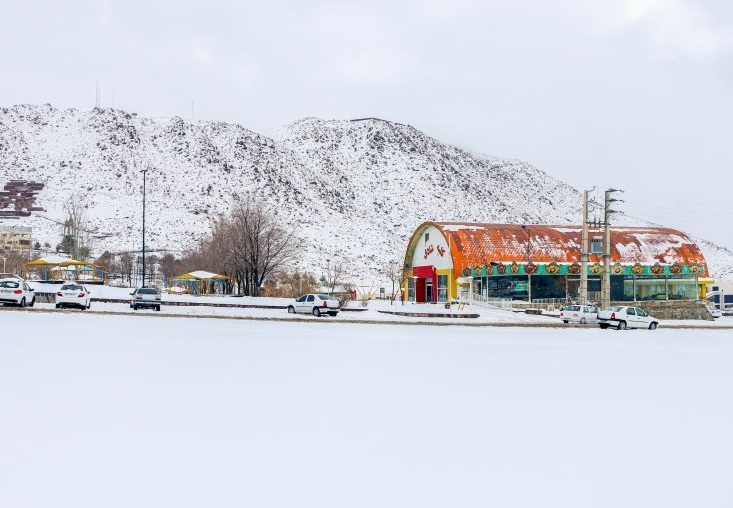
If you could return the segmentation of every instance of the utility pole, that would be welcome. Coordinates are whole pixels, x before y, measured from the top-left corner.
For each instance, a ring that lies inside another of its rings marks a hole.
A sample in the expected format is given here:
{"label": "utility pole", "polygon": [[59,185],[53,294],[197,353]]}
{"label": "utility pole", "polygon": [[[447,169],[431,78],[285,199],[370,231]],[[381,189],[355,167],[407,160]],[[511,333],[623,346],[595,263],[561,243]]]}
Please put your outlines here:
{"label": "utility pole", "polygon": [[586,189],[583,193],[583,211],[582,226],[581,249],[581,267],[579,295],[579,303],[583,305],[587,304],[587,292],[588,278],[587,274],[588,256],[588,252],[589,248],[588,243],[588,209],[589,191]]}
{"label": "utility pole", "polygon": [[[530,261],[530,225],[522,225],[521,228],[526,231],[527,237],[525,246],[526,256],[526,262],[525,266],[529,265]],[[532,301],[531,286],[531,274],[527,274],[527,284],[528,298],[528,302],[530,305]]]}
{"label": "utility pole", "polygon": [[610,208],[612,203],[621,200],[614,199],[610,196],[615,192],[621,192],[620,190],[614,189],[609,189],[605,192],[604,215],[604,235],[603,256],[604,262],[602,282],[601,307],[606,308],[610,306],[610,264],[611,254],[610,231],[610,220],[611,214],[616,212]]}

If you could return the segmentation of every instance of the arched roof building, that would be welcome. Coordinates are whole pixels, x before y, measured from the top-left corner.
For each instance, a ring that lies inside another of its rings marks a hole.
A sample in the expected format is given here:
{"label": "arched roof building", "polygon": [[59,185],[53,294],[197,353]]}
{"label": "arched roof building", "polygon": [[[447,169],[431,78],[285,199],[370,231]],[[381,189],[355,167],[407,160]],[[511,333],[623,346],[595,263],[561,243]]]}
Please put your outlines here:
{"label": "arched roof building", "polygon": [[[526,299],[531,293],[532,299],[555,298],[573,299],[577,297],[581,266],[581,226],[567,226],[435,222],[425,222],[418,227],[409,241],[405,259],[405,288],[408,298],[418,302],[447,301],[449,293],[455,299],[461,291],[470,291],[481,296]],[[697,299],[701,278],[708,276],[705,258],[693,241],[683,232],[669,228],[653,227],[612,227],[611,232],[611,299],[615,301],[646,299]],[[589,235],[589,293],[600,291],[600,278],[603,272],[603,259],[601,254],[602,230],[590,230]]]}

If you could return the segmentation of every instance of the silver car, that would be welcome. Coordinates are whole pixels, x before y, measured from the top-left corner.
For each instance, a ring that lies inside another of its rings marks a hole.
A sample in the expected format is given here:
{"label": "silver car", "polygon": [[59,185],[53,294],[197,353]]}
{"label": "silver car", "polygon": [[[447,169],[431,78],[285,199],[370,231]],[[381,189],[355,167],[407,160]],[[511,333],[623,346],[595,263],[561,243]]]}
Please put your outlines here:
{"label": "silver car", "polygon": [[131,294],[130,308],[137,310],[140,308],[152,308],[157,311],[160,311],[161,307],[161,293],[157,290],[153,288],[136,288]]}
{"label": "silver car", "polygon": [[581,323],[579,324],[594,323],[597,321],[598,310],[596,307],[587,305],[568,305],[561,310],[560,317],[564,323]]}

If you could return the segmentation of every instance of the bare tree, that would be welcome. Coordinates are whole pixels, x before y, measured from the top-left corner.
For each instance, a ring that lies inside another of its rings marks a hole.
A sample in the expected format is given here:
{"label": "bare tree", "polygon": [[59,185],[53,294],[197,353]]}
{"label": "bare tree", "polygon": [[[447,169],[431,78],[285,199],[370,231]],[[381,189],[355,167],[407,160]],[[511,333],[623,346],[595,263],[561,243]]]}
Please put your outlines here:
{"label": "bare tree", "polygon": [[[145,257],[145,265],[146,277],[148,280],[148,282],[155,280],[157,276],[158,258],[156,255],[150,255]],[[145,286],[145,282],[143,282],[143,286]]]}
{"label": "bare tree", "polygon": [[64,206],[66,217],[64,224],[64,234],[61,244],[59,245],[60,249],[68,253],[73,259],[84,260],[89,257],[90,253],[89,242],[89,233],[87,228],[86,208],[80,195],[74,193],[69,199]]}
{"label": "bare tree", "polygon": [[160,271],[165,283],[170,284],[170,279],[176,275],[179,268],[180,262],[176,259],[174,255],[170,253],[166,253],[160,258],[159,263]]}
{"label": "bare tree", "polygon": [[296,270],[290,271],[286,269],[274,272],[271,277],[266,280],[264,284],[264,291],[266,296],[281,297],[288,297],[293,298],[305,293],[313,293],[318,292],[318,282],[313,274]]}
{"label": "bare tree", "polygon": [[17,275],[21,275],[23,271],[23,265],[33,259],[29,250],[13,250],[3,251],[0,256],[3,260],[3,263],[0,263],[0,270],[6,269],[4,273],[12,273]]}
{"label": "bare tree", "polygon": [[286,231],[280,226],[273,213],[269,212],[264,203],[250,197],[244,197],[235,208],[230,217],[222,218],[214,224],[211,234],[199,243],[195,257],[201,264],[199,269],[207,269],[236,279],[239,293],[251,296],[259,296],[260,290],[266,278],[292,260],[297,252],[294,233]]}
{"label": "bare tree", "polygon": [[132,253],[123,253],[119,258],[119,266],[122,277],[123,284],[126,277],[131,287],[132,283],[132,277],[134,266],[134,259]]}
{"label": "bare tree", "polygon": [[345,273],[345,268],[346,264],[344,258],[337,258],[333,260],[329,259],[326,260],[326,265],[324,274],[326,285],[330,290],[330,294],[333,295],[336,285],[342,282],[342,279]]}
{"label": "bare tree", "polygon": [[395,285],[399,286],[402,279],[403,267],[402,261],[398,259],[389,260],[382,270],[382,274],[390,280],[392,284],[392,291],[390,299],[392,304],[393,300],[394,301],[396,293],[395,292]]}

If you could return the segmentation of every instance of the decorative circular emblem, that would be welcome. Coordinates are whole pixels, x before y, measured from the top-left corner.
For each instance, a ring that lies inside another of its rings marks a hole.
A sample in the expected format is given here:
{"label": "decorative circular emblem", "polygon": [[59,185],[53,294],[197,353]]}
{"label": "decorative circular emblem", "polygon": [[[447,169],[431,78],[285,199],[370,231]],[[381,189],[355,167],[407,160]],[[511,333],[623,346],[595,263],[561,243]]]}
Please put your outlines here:
{"label": "decorative circular emblem", "polygon": [[603,273],[603,267],[601,264],[597,263],[594,263],[590,268],[591,273],[595,274],[599,274]]}
{"label": "decorative circular emblem", "polygon": [[504,275],[506,272],[506,266],[502,264],[497,266],[497,272],[502,275]]}
{"label": "decorative circular emblem", "polygon": [[670,272],[673,274],[681,274],[683,270],[682,266],[680,264],[676,263],[670,266]]}
{"label": "decorative circular emblem", "polygon": [[538,269],[536,265],[530,262],[531,263],[526,264],[524,268],[526,274],[531,275],[537,273]]}
{"label": "decorative circular emblem", "polygon": [[577,275],[581,273],[581,265],[577,263],[574,263],[568,267],[568,273],[573,275]]}
{"label": "decorative circular emblem", "polygon": [[651,272],[654,274],[658,275],[663,273],[664,271],[664,267],[658,263],[657,263],[651,267]]}
{"label": "decorative circular emblem", "polygon": [[690,267],[690,271],[693,273],[698,273],[702,270],[700,270],[700,265],[695,264],[691,264]]}
{"label": "decorative circular emblem", "polygon": [[545,271],[547,274],[554,275],[560,272],[560,266],[555,262],[552,262],[545,266]]}
{"label": "decorative circular emblem", "polygon": [[616,275],[620,275],[624,274],[624,267],[619,263],[615,263],[611,269],[611,272]]}
{"label": "decorative circular emblem", "polygon": [[633,265],[631,269],[632,273],[636,275],[640,275],[644,273],[644,268],[641,264],[637,263],[638,264]]}
{"label": "decorative circular emblem", "polygon": [[468,268],[464,268],[462,272],[464,277],[469,277],[471,274],[471,269],[467,267]]}
{"label": "decorative circular emblem", "polygon": [[513,274],[517,274],[519,271],[519,265],[515,262],[513,262],[510,266],[510,270]]}

